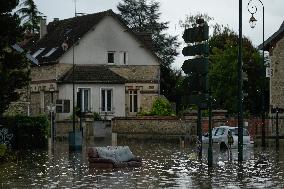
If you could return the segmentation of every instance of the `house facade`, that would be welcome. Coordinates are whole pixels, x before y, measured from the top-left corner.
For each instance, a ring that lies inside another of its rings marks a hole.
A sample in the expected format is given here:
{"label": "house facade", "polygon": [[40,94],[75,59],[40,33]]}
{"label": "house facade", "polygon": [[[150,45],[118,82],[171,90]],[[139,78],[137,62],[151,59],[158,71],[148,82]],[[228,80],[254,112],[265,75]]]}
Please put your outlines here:
{"label": "house facade", "polygon": [[158,57],[154,54],[150,35],[146,33],[135,33],[125,25],[122,19],[112,11],[108,11],[52,22],[47,25],[41,24],[41,34],[42,38],[31,48],[31,53],[39,62],[39,66],[32,66],[31,70],[30,99],[30,111],[32,115],[44,113],[48,113],[50,104],[56,104],[57,120],[62,120],[72,116],[73,109],[73,82],[74,84],[74,101],[75,107],[80,106],[83,112],[97,112],[104,118],[109,119],[119,116],[136,116],[138,112],[150,110],[153,102],[159,95],[160,62]]}
{"label": "house facade", "polygon": [[[264,46],[260,45],[260,49],[264,50],[269,51],[271,61],[270,62],[271,75],[270,78],[270,110],[273,108],[280,108],[284,109],[284,54],[284,22],[283,22],[278,31],[277,31],[270,37],[265,41]],[[284,123],[283,119],[279,119],[279,134],[280,136],[284,136]],[[276,128],[275,124],[271,124],[271,129],[273,134],[275,135],[276,133]]]}
{"label": "house facade", "polygon": [[283,22],[278,31],[277,31],[270,37],[264,42],[264,48],[261,44],[260,49],[264,50],[269,51],[270,57],[271,59],[270,66],[272,73],[270,79],[270,107],[273,108],[284,108],[284,55],[284,22]]}

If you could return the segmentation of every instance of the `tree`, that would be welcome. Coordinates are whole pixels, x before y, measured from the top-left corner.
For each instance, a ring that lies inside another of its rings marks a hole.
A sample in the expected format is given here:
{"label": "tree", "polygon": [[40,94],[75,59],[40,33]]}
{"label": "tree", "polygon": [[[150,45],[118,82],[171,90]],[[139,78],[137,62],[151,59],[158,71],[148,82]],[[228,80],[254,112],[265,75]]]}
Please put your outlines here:
{"label": "tree", "polygon": [[25,58],[24,54],[19,53],[15,51],[12,47],[17,41],[21,39],[23,32],[18,15],[12,13],[13,9],[17,6],[18,2],[17,0],[11,0],[7,1],[0,1],[0,55],[0,84],[1,88],[0,93],[0,117],[8,107],[11,102],[15,101],[19,98],[19,94],[15,91],[22,88],[28,84],[29,78],[28,63]]}
{"label": "tree", "polygon": [[[199,13],[196,15],[187,15],[185,21],[180,21],[180,26],[185,27],[190,27],[194,26],[197,18],[202,18],[209,23],[213,32],[209,40],[210,62],[209,79],[213,97],[216,102],[214,103],[217,108],[227,109],[229,113],[233,114],[237,113],[237,73],[238,49],[238,35],[227,26],[220,25],[217,23],[210,23],[215,19],[205,14]],[[244,61],[243,70],[249,80],[245,80],[243,90],[245,95],[244,102],[244,109],[248,112],[254,115],[259,115],[261,111],[261,93],[262,85],[267,85],[267,80],[261,76],[262,72],[260,62],[261,58],[257,50],[248,38],[244,37],[243,40],[243,63]]]}
{"label": "tree", "polygon": [[[229,113],[237,113],[237,102],[236,98],[237,94],[237,82],[238,78],[237,76],[238,42],[238,35],[227,27],[223,28],[223,30],[220,26],[220,29],[214,31],[213,36],[209,39],[210,51],[210,56],[211,68],[209,74],[210,82],[214,98],[216,99],[217,103],[220,108],[227,109]],[[261,91],[264,79],[262,75],[263,70],[261,70],[261,58],[258,50],[254,47],[249,39],[243,36],[243,71],[247,77],[244,81],[243,91],[245,95],[244,102],[244,110],[254,115],[258,115],[261,111]]]}
{"label": "tree", "polygon": [[123,0],[123,2],[120,2],[117,7],[120,12],[121,17],[124,19],[129,28],[130,28],[135,32],[148,32],[152,34],[153,46],[154,46],[153,50],[160,59],[162,63],[161,66],[161,90],[164,95],[171,101],[175,100],[175,89],[176,79],[180,77],[177,75],[179,71],[171,69],[171,65],[178,54],[177,49],[180,44],[177,40],[177,36],[171,36],[165,33],[168,28],[168,22],[161,22],[160,17],[161,13],[159,12],[160,4],[155,1],[148,2],[147,0],[135,0],[137,1],[129,0]]}
{"label": "tree", "polygon": [[16,12],[19,14],[22,21],[23,25],[25,29],[30,31],[33,33],[34,33],[40,30],[39,29],[40,16],[42,13],[38,11],[37,7],[34,2],[33,0],[23,0],[20,6],[21,8]]}

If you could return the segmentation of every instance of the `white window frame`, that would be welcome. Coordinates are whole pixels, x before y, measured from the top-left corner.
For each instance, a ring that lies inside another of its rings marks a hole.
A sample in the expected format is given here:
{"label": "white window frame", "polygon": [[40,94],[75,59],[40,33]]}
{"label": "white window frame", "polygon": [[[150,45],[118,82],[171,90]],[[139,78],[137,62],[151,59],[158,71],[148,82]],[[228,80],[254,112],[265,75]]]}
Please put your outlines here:
{"label": "white window frame", "polygon": [[[84,112],[90,112],[92,108],[91,105],[92,107],[92,101],[91,94],[92,96],[92,91],[90,87],[78,87],[77,90],[78,93],[80,89],[81,91],[82,89],[81,98],[81,111]],[[89,99],[88,106],[89,107],[88,110],[85,110],[84,107],[84,93],[86,93],[82,91],[84,91],[87,90],[89,91],[88,101]],[[78,103],[77,101],[76,104]]]}
{"label": "white window frame", "polygon": [[[114,102],[113,104],[114,100],[114,88],[110,87],[104,87],[100,88],[100,111],[102,112],[113,112],[114,108],[113,106]],[[102,92],[103,90],[108,91],[106,90],[111,90],[111,110],[109,111],[107,109],[107,103],[108,105],[107,98],[107,94],[105,91],[105,100],[104,104],[105,108],[103,111],[102,102],[103,98],[102,97]]]}
{"label": "white window frame", "polygon": [[[138,90],[130,90],[128,91],[129,95],[129,112],[132,113],[137,113],[139,108],[138,107]],[[136,106],[136,110],[135,112],[135,108],[134,104],[135,98],[134,98],[136,95],[136,104],[137,108]],[[133,93],[136,92],[136,94]]]}
{"label": "white window frame", "polygon": [[[115,56],[116,52],[114,51],[108,51],[107,54],[107,58],[106,56],[107,60],[107,64],[115,64]],[[113,55],[113,62],[109,62],[109,54],[112,53]]]}

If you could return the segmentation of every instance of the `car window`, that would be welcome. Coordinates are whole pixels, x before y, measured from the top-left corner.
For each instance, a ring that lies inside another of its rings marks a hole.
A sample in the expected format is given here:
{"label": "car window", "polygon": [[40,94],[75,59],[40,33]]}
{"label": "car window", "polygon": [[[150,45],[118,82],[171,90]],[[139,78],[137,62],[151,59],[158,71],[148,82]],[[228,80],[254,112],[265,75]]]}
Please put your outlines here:
{"label": "car window", "polygon": [[[231,129],[229,130],[233,133],[231,134],[237,136],[238,134],[238,128],[233,128],[235,129]],[[243,136],[249,136],[249,134],[247,130],[248,129],[243,129]]]}
{"label": "car window", "polygon": [[216,136],[220,136],[224,134],[225,133],[225,129],[223,128],[218,128],[215,133],[214,135]]}

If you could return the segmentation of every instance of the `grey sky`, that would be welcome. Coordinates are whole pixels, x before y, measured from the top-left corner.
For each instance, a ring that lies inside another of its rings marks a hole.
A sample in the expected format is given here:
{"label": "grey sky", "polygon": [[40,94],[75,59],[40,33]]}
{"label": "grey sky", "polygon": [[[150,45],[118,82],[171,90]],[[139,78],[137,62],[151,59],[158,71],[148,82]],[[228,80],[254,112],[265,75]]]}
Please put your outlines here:
{"label": "grey sky", "polygon": [[[235,31],[238,32],[238,0],[157,0],[161,5],[161,20],[170,22],[169,34],[181,36],[183,29],[179,27],[178,22],[184,19],[186,14],[205,13],[214,18],[216,23],[227,25]],[[39,10],[47,16],[48,21],[50,21],[54,18],[58,18],[62,19],[69,18],[74,16],[74,0],[34,0]],[[265,7],[265,39],[266,39],[279,29],[280,25],[284,20],[284,0],[262,0]],[[243,34],[251,39],[254,45],[259,45],[262,41],[262,7],[258,0],[252,0],[258,6],[258,11],[255,15],[255,17],[258,21],[255,28],[251,29],[248,23],[250,16],[247,10],[247,4],[249,0],[243,0]],[[116,6],[120,0],[77,0],[77,12],[88,13],[93,13],[110,9],[112,9],[117,12]],[[180,67],[183,62],[183,58],[180,54],[175,63],[175,67]],[[178,38],[182,41],[180,37]]]}

